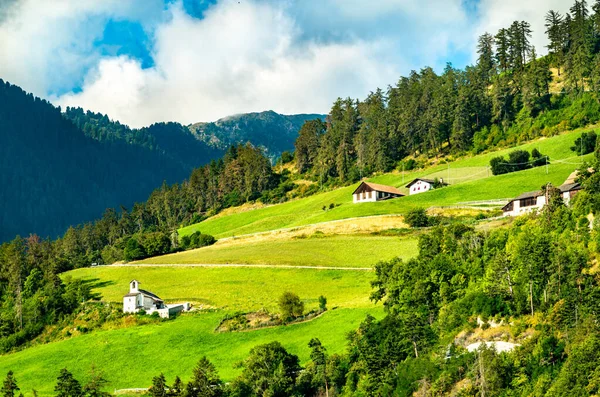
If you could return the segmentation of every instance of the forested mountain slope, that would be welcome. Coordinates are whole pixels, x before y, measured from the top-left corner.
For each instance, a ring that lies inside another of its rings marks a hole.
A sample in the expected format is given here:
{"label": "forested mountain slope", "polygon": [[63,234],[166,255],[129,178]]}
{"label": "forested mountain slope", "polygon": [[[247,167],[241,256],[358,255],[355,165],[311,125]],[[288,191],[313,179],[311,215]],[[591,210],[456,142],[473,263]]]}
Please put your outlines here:
{"label": "forested mountain slope", "polygon": [[290,151],[294,149],[294,142],[302,125],[308,120],[325,119],[325,115],[315,114],[281,115],[273,111],[264,111],[266,112],[244,114],[227,117],[211,123],[195,123],[188,128],[197,135],[199,139],[217,148],[224,149],[236,144],[250,142],[254,145],[265,149],[269,157],[277,157],[284,151]]}
{"label": "forested mountain slope", "polygon": [[63,116],[69,119],[82,130],[85,135],[101,142],[113,144],[127,144],[137,146],[167,157],[171,163],[180,167],[183,171],[175,180],[180,181],[187,177],[192,170],[200,165],[206,163],[206,159],[215,159],[221,157],[224,151],[218,148],[213,147],[199,140],[190,132],[188,128],[176,122],[158,123],[139,129],[133,129],[117,121],[113,121],[106,115],[84,110],[80,108],[67,108]]}
{"label": "forested mountain slope", "polygon": [[[0,80],[0,170],[0,201],[4,210],[0,213],[0,240],[11,238],[17,234],[26,235],[30,233],[53,237],[64,232],[69,225],[81,223],[98,217],[107,207],[130,206],[135,202],[145,200],[151,192],[165,180],[170,183],[179,182],[189,175],[191,169],[219,156],[219,152],[199,142],[194,148],[194,157],[190,154],[187,161],[173,161],[173,155],[150,144],[139,137],[135,140],[127,132],[128,128],[124,127],[120,138],[110,139],[92,135],[91,130],[85,134],[70,121],[61,115],[60,109],[43,100],[26,93],[18,87]],[[149,130],[160,130],[162,126],[152,126]],[[156,142],[164,141],[157,132]],[[184,145],[188,150],[192,147]]]}

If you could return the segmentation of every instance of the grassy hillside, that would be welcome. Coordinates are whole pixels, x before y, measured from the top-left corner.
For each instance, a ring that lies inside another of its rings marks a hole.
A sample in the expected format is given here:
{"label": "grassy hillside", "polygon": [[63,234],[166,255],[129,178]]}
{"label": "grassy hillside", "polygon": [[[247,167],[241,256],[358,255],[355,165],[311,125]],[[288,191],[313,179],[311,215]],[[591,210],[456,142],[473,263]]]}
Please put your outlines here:
{"label": "grassy hillside", "polygon": [[267,238],[257,241],[248,241],[244,238],[240,241],[231,240],[208,247],[143,260],[138,263],[171,264],[191,264],[195,263],[206,264],[250,264],[319,266],[352,267],[370,267],[378,260],[388,260],[395,257],[410,258],[417,250],[417,239],[413,237],[404,238],[385,236],[374,236],[361,234],[355,235],[321,236],[317,234],[305,237],[274,239]]}
{"label": "grassy hillside", "polygon": [[[405,197],[384,202],[353,204],[351,194],[358,184],[336,190],[281,204],[244,212],[210,218],[200,223],[180,229],[180,235],[188,235],[198,230],[221,238],[298,226],[341,219],[373,215],[400,214],[413,207],[449,206],[471,201],[511,198],[523,192],[538,189],[545,183],[561,184],[583,159],[574,156],[570,148],[575,140],[581,135],[582,129],[549,138],[545,138],[516,147],[460,159],[449,164],[439,165],[422,170],[402,174],[397,172],[379,176],[369,179],[375,182],[401,187],[416,177],[443,177],[452,185],[446,188],[418,195]],[[550,166],[540,167],[519,172],[497,176],[493,176],[486,169],[492,157],[506,154],[515,149],[531,150],[536,147],[541,153],[550,157]],[[321,208],[332,203],[339,205],[334,209],[325,211]]]}
{"label": "grassy hillside", "polygon": [[338,306],[347,308],[364,307],[370,306],[368,296],[370,292],[370,282],[374,276],[372,272],[356,270],[335,270],[256,268],[230,268],[162,267],[109,266],[105,267],[80,269],[66,273],[64,277],[82,278],[94,280],[99,287],[94,291],[100,293],[105,301],[122,302],[122,296],[129,291],[129,281],[135,278],[141,282],[142,288],[150,290],[169,302],[191,301],[212,307],[241,311],[265,308],[276,311],[278,298],[284,291],[292,291],[298,294],[305,303],[308,310],[318,308],[318,297],[322,295],[326,296],[330,307]]}
{"label": "grassy hillside", "polygon": [[[63,276],[92,280],[105,301],[120,302],[130,280],[136,277],[143,286],[169,301],[189,300],[201,305],[225,309],[209,313],[186,314],[176,319],[155,325],[100,331],[49,344],[32,347],[24,351],[4,356],[0,360],[0,373],[6,373],[10,368],[16,372],[22,390],[28,391],[34,388],[44,395],[50,395],[59,369],[66,367],[83,380],[92,363],[105,372],[111,389],[139,387],[149,387],[152,376],[164,371],[169,381],[177,374],[187,378],[196,361],[205,354],[214,363],[225,380],[230,380],[239,373],[234,364],[245,358],[252,346],[277,340],[306,362],[309,357],[308,342],[313,337],[319,337],[331,353],[343,353],[346,333],[357,327],[367,314],[382,316],[382,308],[371,303],[368,298],[373,273],[366,271],[252,268],[128,267],[81,268]],[[317,308],[319,295],[327,296],[330,310],[317,319],[304,323],[282,327],[237,333],[215,333],[214,330],[226,312],[249,311],[261,309],[276,310],[276,301],[283,291],[297,292],[306,305],[307,310]],[[143,370],[133,370],[132,361],[143,363]]]}
{"label": "grassy hillside", "polygon": [[252,348],[258,344],[279,340],[291,353],[298,354],[303,362],[308,361],[310,352],[307,346],[311,338],[318,337],[331,353],[343,353],[345,346],[345,335],[356,328],[368,312],[377,317],[382,316],[382,309],[373,307],[357,309],[338,309],[329,311],[313,321],[289,326],[238,333],[217,333],[213,332],[224,313],[213,313],[186,315],[161,324],[92,333],[50,344],[38,346],[0,358],[0,373],[4,374],[10,369],[15,371],[21,390],[28,393],[35,388],[41,396],[54,395],[53,388],[60,369],[66,367],[79,379],[85,380],[92,363],[103,370],[110,390],[115,389],[151,386],[151,378],[163,372],[170,383],[177,374],[185,381],[191,377],[191,370],[202,356],[207,356],[216,366],[223,379],[230,381],[241,371],[233,365],[244,359]]}

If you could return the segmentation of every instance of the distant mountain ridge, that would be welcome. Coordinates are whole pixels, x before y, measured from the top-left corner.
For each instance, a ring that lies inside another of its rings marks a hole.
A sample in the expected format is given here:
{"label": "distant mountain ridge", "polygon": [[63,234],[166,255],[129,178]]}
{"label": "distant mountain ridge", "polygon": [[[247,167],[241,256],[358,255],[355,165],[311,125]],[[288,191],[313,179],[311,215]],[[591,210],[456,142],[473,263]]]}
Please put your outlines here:
{"label": "distant mountain ridge", "polygon": [[225,117],[214,122],[201,122],[192,124],[188,126],[191,132],[197,136],[199,140],[215,148],[224,150],[232,145],[249,142],[256,146],[264,149],[269,157],[279,157],[283,151],[290,151],[294,149],[294,143],[301,127],[306,120],[320,119],[324,120],[326,116],[322,114],[309,114],[283,115],[270,110],[268,111],[242,114]]}
{"label": "distant mountain ridge", "polygon": [[136,202],[146,200],[152,191],[165,182],[172,184],[188,178],[192,170],[222,156],[229,145],[248,142],[263,149],[272,157],[277,157],[283,150],[292,150],[298,132],[304,121],[322,115],[306,115],[284,116],[271,111],[233,116],[211,123],[194,124],[194,128],[173,122],[155,124],[139,129],[132,129],[104,115],[77,108],[67,108],[63,114],[60,108],[0,79],[0,198],[0,243],[17,235],[26,236],[34,232],[43,237],[55,237],[63,233],[71,225],[81,224],[99,218],[106,208],[130,207]]}

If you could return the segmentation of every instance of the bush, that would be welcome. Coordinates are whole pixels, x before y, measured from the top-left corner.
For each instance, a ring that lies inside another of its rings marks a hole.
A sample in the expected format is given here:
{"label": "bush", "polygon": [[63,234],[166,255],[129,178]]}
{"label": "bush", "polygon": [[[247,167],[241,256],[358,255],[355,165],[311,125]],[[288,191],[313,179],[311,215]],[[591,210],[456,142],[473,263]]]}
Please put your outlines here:
{"label": "bush", "polygon": [[[516,150],[509,153],[508,160],[501,156],[492,158],[490,161],[491,170],[493,175],[499,175],[527,169],[532,167],[536,167],[544,165],[547,163],[547,157],[541,153],[537,149],[533,149],[531,156],[528,151],[520,150]],[[534,159],[530,162],[530,157]]]}
{"label": "bush", "polygon": [[299,296],[292,292],[284,292],[279,301],[279,305],[281,317],[283,321],[296,318],[302,315],[304,311],[304,303],[300,300]]}
{"label": "bush", "polygon": [[409,226],[413,228],[420,227],[426,227],[431,225],[431,219],[427,214],[425,208],[417,208],[409,211],[405,216],[405,221]]}
{"label": "bush", "polygon": [[203,234],[199,231],[195,231],[192,235],[182,237],[180,241],[181,248],[188,249],[199,248],[212,245],[217,241],[213,235]]}
{"label": "bush", "polygon": [[319,298],[319,306],[320,310],[324,310],[323,311],[327,309],[327,301],[326,297],[325,297],[321,295]]}
{"label": "bush", "polygon": [[144,251],[144,247],[135,239],[137,238],[131,237],[125,245],[125,248],[123,252],[124,259],[129,262],[133,260],[142,259],[146,256],[146,252]]}
{"label": "bush", "polygon": [[579,155],[584,155],[593,152],[595,148],[597,139],[597,134],[593,131],[589,132],[583,132],[581,136],[575,140],[574,145],[570,149],[575,152]]}

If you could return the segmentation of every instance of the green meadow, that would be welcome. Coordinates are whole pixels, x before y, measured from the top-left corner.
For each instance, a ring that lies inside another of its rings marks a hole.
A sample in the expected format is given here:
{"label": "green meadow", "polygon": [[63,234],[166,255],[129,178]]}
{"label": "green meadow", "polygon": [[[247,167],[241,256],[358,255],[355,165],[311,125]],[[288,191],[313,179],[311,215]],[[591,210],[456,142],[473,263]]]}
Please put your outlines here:
{"label": "green meadow", "polygon": [[285,291],[292,291],[298,294],[304,302],[307,310],[318,308],[318,296],[327,296],[329,308],[337,306],[346,308],[369,307],[370,282],[374,276],[373,271],[357,270],[340,270],[248,267],[241,268],[223,267],[188,267],[184,266],[154,267],[141,267],[133,266],[109,266],[94,268],[84,268],[65,273],[63,277],[79,278],[89,280],[98,286],[94,291],[101,294],[103,300],[111,302],[122,302],[122,298],[129,290],[129,282],[133,279],[140,281],[142,288],[150,290],[168,302],[192,301],[205,306],[236,311],[257,310],[263,308],[276,311],[278,297]]}
{"label": "green meadow", "polygon": [[258,241],[244,241],[215,245],[198,249],[143,260],[138,263],[159,264],[256,264],[302,266],[353,267],[370,267],[379,260],[389,260],[395,257],[400,257],[407,259],[415,255],[417,251],[417,238],[412,236],[408,237],[360,235],[309,236],[305,238],[266,239]]}
{"label": "green meadow", "polygon": [[[203,222],[180,229],[180,235],[190,234],[198,230],[221,238],[294,227],[355,217],[392,214],[402,214],[413,208],[460,205],[467,202],[512,198],[524,192],[538,189],[548,182],[559,185],[576,169],[577,165],[554,162],[547,167],[540,167],[508,174],[488,177],[457,184],[425,193],[381,202],[353,204],[351,194],[357,185],[352,186],[290,202],[245,212],[211,218]],[[399,179],[398,175],[391,174],[377,178],[373,178],[373,182],[392,184],[392,179]],[[322,211],[322,206],[329,203],[339,204],[335,209]]]}
{"label": "green meadow", "polygon": [[248,332],[226,333],[214,333],[215,329],[224,313],[187,314],[159,324],[96,332],[49,344],[32,347],[20,352],[0,357],[0,373],[5,374],[9,370],[14,370],[21,390],[28,395],[33,388],[42,396],[54,395],[53,388],[61,368],[67,368],[79,379],[85,381],[92,364],[102,370],[108,381],[108,390],[149,387],[153,376],[164,373],[170,383],[177,374],[185,381],[191,377],[191,370],[199,359],[204,356],[214,363],[223,379],[230,382],[241,370],[233,367],[236,363],[242,361],[254,346],[279,340],[290,352],[299,355],[302,362],[308,361],[310,352],[307,345],[311,338],[318,336],[330,353],[341,353],[345,350],[347,333],[356,329],[368,313],[380,318],[383,312],[382,308],[373,306],[366,308],[346,309],[342,308],[331,310],[309,322]]}
{"label": "green meadow", "polygon": [[[511,198],[523,192],[539,189],[547,181],[559,186],[584,159],[588,159],[592,156],[576,157],[570,149],[574,142],[581,134],[582,129],[556,136],[493,152],[462,158],[448,164],[439,165],[416,171],[403,173],[395,172],[371,178],[371,181],[399,187],[405,190],[404,185],[417,177],[443,177],[452,185],[445,188],[413,196],[409,196],[384,202],[353,204],[351,194],[358,184],[285,203],[243,212],[209,218],[203,222],[185,227],[179,230],[180,235],[188,235],[196,231],[213,235],[219,238],[236,236],[356,217],[390,214],[401,214],[412,208],[423,207],[458,205],[465,202]],[[530,151],[535,148],[550,158],[550,165],[495,177],[487,169],[490,159],[500,155],[507,155],[511,150],[520,149]],[[323,210],[323,206],[327,206],[332,203],[339,206],[331,210]]]}

